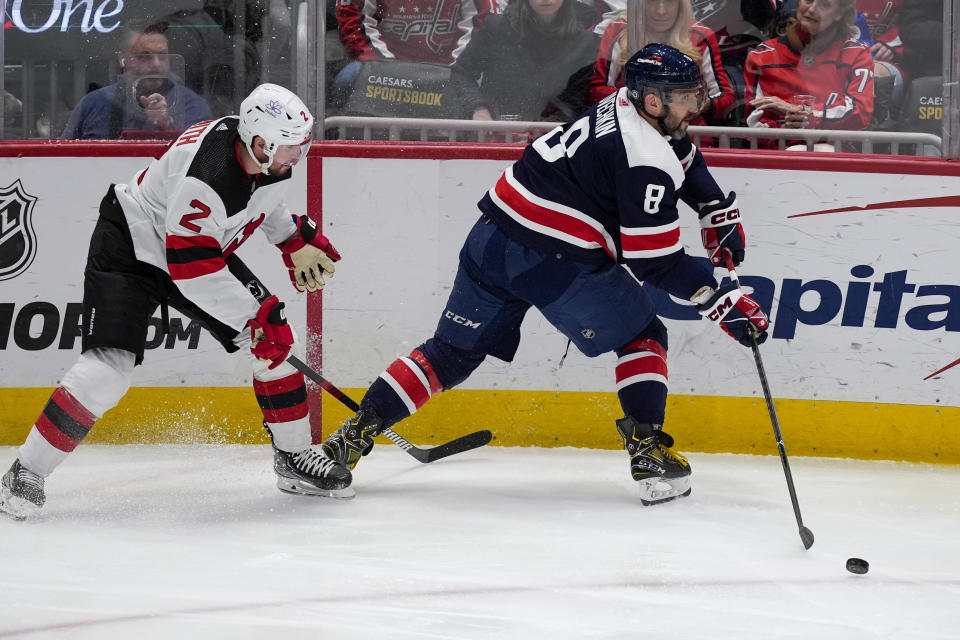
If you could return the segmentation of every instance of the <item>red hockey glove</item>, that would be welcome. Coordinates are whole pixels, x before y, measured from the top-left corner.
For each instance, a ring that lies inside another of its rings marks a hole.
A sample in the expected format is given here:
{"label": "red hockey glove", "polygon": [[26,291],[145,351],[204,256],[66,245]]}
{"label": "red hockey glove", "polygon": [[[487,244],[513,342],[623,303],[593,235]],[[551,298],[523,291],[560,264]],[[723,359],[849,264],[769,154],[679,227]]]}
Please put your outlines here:
{"label": "red hockey glove", "polygon": [[293,216],[297,226],[297,232],[285,242],[277,245],[283,253],[283,260],[288,269],[291,282],[298,291],[319,291],[325,287],[324,272],[331,274],[335,272],[334,263],[342,258],[339,253],[324,235],[320,233],[315,222],[306,216]]}
{"label": "red hockey glove", "polygon": [[757,302],[745,294],[737,287],[728,283],[715,291],[709,289],[693,298],[701,315],[717,324],[730,336],[745,346],[753,346],[752,337],[758,345],[766,340],[769,321]]}
{"label": "red hockey glove", "polygon": [[743,261],[745,253],[745,234],[740,222],[740,214],[735,193],[731,192],[724,200],[707,203],[701,206],[699,211],[702,241],[713,266],[721,266],[724,262],[721,252],[725,250],[730,251],[735,267]]}
{"label": "red hockey glove", "polygon": [[287,323],[284,312],[284,304],[280,302],[276,296],[270,296],[263,301],[255,317],[247,322],[251,329],[251,352],[259,359],[271,362],[270,369],[274,369],[285,361],[295,340],[292,328]]}

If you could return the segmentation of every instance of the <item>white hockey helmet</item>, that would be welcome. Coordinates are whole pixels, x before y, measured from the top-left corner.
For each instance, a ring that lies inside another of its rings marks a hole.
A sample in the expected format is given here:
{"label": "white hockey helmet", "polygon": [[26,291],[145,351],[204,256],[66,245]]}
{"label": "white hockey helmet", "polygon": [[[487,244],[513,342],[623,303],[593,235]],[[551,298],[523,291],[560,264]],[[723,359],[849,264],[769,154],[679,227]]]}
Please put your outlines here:
{"label": "white hockey helmet", "polygon": [[255,136],[260,136],[265,142],[266,162],[260,163],[261,172],[266,174],[275,158],[282,164],[292,165],[305,155],[312,141],[313,118],[309,110],[300,98],[287,89],[278,85],[266,83],[258,86],[241,103],[239,118],[238,134],[252,157],[256,158],[252,145]]}

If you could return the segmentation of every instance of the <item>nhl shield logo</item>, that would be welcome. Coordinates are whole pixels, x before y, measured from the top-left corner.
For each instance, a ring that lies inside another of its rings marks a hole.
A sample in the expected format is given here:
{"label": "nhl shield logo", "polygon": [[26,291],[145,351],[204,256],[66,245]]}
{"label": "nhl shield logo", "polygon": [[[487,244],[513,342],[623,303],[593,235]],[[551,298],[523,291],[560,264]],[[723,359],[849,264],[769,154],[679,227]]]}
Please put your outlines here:
{"label": "nhl shield logo", "polygon": [[19,179],[14,184],[0,190],[0,281],[14,278],[24,272],[31,264],[37,252],[37,241],[32,222],[33,209],[37,198],[26,193]]}

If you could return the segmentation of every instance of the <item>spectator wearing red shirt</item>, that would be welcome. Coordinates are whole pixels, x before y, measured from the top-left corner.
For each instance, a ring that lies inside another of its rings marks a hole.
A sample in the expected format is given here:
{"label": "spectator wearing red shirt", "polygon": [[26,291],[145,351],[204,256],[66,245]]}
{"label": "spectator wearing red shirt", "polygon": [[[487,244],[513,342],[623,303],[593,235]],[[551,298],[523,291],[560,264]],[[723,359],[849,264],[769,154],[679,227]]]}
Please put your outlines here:
{"label": "spectator wearing red shirt", "polygon": [[[848,130],[865,130],[871,122],[874,100],[873,63],[868,46],[856,39],[857,30],[854,25],[856,14],[855,0],[798,0],[797,21],[788,23],[784,35],[764,42],[748,55],[745,70],[748,127],[812,128]],[[813,106],[794,104],[790,100],[797,95],[813,95]]]}
{"label": "spectator wearing red shirt", "polygon": [[[690,0],[649,0],[646,4],[644,23],[645,29],[644,43],[658,42],[670,45],[687,54],[699,63],[709,99],[703,111],[694,124],[705,124],[705,119],[721,120],[736,102],[737,98],[730,84],[720,58],[720,51],[715,34],[702,24],[693,20]],[[604,31],[593,73],[590,80],[590,101],[594,104],[623,85],[623,68],[628,55],[626,13],[621,13]]]}

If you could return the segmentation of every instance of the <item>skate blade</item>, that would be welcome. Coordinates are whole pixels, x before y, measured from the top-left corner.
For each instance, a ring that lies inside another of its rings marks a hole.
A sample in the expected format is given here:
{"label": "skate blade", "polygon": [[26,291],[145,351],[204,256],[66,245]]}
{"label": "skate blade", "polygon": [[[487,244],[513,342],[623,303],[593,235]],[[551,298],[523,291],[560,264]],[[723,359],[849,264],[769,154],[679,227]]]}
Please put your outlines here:
{"label": "skate blade", "polygon": [[17,521],[22,521],[39,512],[40,508],[32,502],[12,495],[5,487],[0,494],[0,512]]}
{"label": "skate blade", "polygon": [[679,497],[689,496],[692,492],[690,475],[684,477],[671,479],[661,478],[650,478],[638,481],[641,502],[645,507],[673,500]]}
{"label": "skate blade", "polygon": [[353,499],[356,495],[355,490],[351,487],[330,490],[322,489],[310,484],[287,478],[278,476],[277,481],[277,487],[280,491],[288,494],[315,497],[323,497],[337,499]]}

